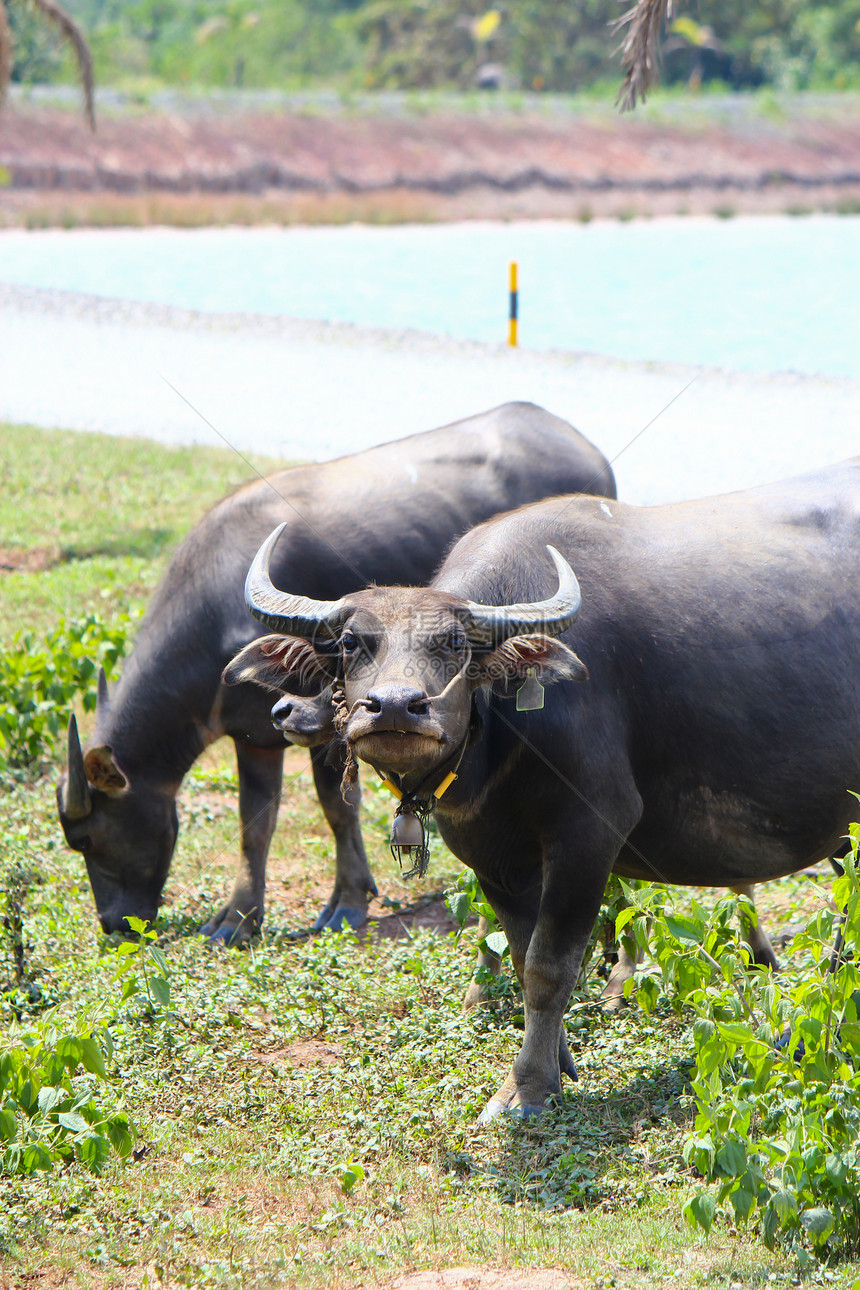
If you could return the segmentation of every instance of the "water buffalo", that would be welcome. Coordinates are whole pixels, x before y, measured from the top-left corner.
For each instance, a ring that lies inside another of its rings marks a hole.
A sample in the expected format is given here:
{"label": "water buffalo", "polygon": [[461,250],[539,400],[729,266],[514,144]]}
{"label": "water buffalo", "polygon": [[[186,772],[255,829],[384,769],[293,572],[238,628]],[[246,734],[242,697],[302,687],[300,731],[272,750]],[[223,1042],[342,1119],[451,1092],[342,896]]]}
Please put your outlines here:
{"label": "water buffalo", "polygon": [[[565,489],[588,489],[610,498],[616,494],[612,472],[604,456],[567,423],[532,404],[513,403],[451,425],[330,462],[286,470],[245,487],[215,506],[180,546],[152,602],[117,690],[110,699],[101,684],[94,742],[84,751],[71,722],[67,771],[58,784],[59,816],[69,845],[83,853],[103,930],[121,929],[125,915],[154,919],[171,862],[178,826],[175,799],[183,777],[206,746],[226,734],[236,746],[241,824],[241,867],[231,896],[203,931],[228,941],[257,928],[263,919],[266,859],[279,805],[285,740],[269,719],[271,702],[256,686],[221,687],[221,672],[229,660],[261,631],[244,606],[243,583],[254,552],[275,523],[285,520],[289,533],[280,546],[276,571],[284,583],[319,598],[337,597],[370,581],[413,583],[428,580],[452,541],[474,524],[504,509]],[[318,797],[336,841],[336,885],[317,925],[359,924],[365,919],[368,893],[376,891],[362,842],[356,809],[341,799],[338,772],[326,765],[325,748],[314,746],[311,760]],[[324,727],[290,732],[293,742],[317,745],[325,738],[325,707],[311,695],[310,719],[321,714]],[[298,709],[310,694],[297,674],[288,683]]]}
{"label": "water buffalo", "polygon": [[370,588],[323,605],[275,587],[268,568],[278,531],[264,544],[250,572],[246,592],[251,610],[269,629],[298,636],[306,668],[331,677],[334,644],[347,748],[387,778],[401,794],[398,835],[421,857],[419,820],[431,808],[447,847],[475,872],[507,935],[525,1000],[526,1034],[512,1071],[484,1110],[485,1119],[507,1110],[532,1115],[560,1094],[562,1073],[575,1074],[563,1029],[564,1013],[610,872],[678,884],[733,886],[783,876],[834,854],[857,807],[847,790],[860,784],[860,457],[814,474],[725,496],[644,509],[585,497],[546,500],[480,525],[455,546],[428,588]]}

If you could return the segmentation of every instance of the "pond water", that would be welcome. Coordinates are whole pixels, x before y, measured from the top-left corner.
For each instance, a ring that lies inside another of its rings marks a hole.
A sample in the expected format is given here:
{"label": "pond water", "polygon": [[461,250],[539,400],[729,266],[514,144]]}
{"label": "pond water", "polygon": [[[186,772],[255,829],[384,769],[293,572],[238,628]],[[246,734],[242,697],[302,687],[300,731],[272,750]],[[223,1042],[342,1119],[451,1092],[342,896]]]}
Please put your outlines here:
{"label": "pond water", "polygon": [[520,343],[525,347],[593,352],[624,359],[701,364],[756,371],[792,371],[860,379],[860,217],[819,215],[807,217],[674,218],[645,221],[479,223],[381,228],[361,226],[279,229],[7,231],[0,233],[0,280],[218,312],[248,312],[351,322],[368,327],[411,328],[467,339],[501,342],[506,336],[508,261],[518,260],[520,285]]}

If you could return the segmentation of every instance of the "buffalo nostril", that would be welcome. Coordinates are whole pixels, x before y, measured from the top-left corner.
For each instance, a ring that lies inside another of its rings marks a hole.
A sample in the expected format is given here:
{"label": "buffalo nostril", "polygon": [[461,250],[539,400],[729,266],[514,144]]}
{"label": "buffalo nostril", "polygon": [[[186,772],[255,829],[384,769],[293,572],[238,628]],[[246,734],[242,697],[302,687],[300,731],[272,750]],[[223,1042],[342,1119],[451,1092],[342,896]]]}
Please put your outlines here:
{"label": "buffalo nostril", "polygon": [[376,715],[388,714],[394,717],[398,714],[408,713],[410,715],[427,715],[429,700],[426,691],[395,684],[369,692],[364,704],[369,712]]}
{"label": "buffalo nostril", "polygon": [[289,718],[293,710],[293,703],[280,701],[272,710],[272,723],[275,728],[279,728],[282,722]]}

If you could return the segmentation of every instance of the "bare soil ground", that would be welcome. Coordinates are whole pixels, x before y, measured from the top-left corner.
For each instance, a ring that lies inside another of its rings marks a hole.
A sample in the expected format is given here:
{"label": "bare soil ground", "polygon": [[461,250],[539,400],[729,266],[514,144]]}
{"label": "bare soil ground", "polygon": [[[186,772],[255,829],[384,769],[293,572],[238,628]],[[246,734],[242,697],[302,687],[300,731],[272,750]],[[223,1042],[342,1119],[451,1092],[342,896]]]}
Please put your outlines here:
{"label": "bare soil ground", "polygon": [[823,106],[796,104],[766,113],[749,108],[643,116],[523,110],[408,112],[237,112],[227,115],[187,107],[180,112],[126,111],[102,116],[95,136],[73,111],[22,104],[5,109],[0,130],[0,225],[316,222],[433,220],[487,218],[619,216],[860,208],[860,104],[848,99]]}

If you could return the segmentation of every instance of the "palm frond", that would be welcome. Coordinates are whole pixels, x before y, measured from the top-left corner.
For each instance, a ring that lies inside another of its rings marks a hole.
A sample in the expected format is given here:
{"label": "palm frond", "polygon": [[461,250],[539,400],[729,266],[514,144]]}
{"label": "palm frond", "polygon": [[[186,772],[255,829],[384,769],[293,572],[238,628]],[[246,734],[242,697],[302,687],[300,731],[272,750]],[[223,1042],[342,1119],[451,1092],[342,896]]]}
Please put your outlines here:
{"label": "palm frond", "polygon": [[67,12],[54,0],[28,0],[32,6],[59,29],[64,37],[72,47],[78,64],[84,95],[86,116],[91,127],[95,132],[94,86],[93,61],[89,46],[80,28]]}
{"label": "palm frond", "polygon": [[658,39],[661,29],[673,15],[673,0],[637,0],[636,4],[612,25],[617,30],[627,29],[621,48],[624,78],[616,100],[623,112],[635,107],[638,99],[644,101],[648,89],[658,80],[659,70]]}
{"label": "palm frond", "polygon": [[12,69],[12,35],[3,0],[0,0],[0,106],[2,106],[11,77]]}

